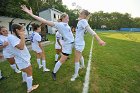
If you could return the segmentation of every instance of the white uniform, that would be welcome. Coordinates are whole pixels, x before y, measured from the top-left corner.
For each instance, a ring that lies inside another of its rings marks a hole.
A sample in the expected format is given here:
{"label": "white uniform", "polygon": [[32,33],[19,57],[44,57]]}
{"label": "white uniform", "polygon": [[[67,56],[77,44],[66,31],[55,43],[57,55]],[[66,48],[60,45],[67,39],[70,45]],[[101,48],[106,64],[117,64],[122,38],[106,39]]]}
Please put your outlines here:
{"label": "white uniform", "polygon": [[10,47],[10,53],[14,55],[15,57],[15,61],[17,65],[20,70],[26,68],[31,65],[30,63],[30,59],[31,57],[29,52],[26,46],[27,45],[25,45],[23,50],[21,50],[17,48],[16,49],[16,44],[17,46],[20,42],[20,39],[17,37],[13,35],[9,35],[8,38],[9,43]]}
{"label": "white uniform", "polygon": [[62,52],[67,54],[71,54],[72,52],[72,51],[74,40],[73,34],[70,27],[67,23],[61,22],[56,22],[54,26],[63,37],[64,41],[62,45]]}
{"label": "white uniform", "polygon": [[42,51],[40,47],[39,46],[39,42],[41,42],[41,35],[40,37],[39,33],[35,32],[33,32],[31,36],[31,41],[32,45],[31,43],[32,47],[32,51],[33,50],[38,53],[41,53]]}
{"label": "white uniform", "polygon": [[59,40],[60,44],[63,45],[63,38],[61,34],[57,31],[56,34],[56,40],[55,45],[55,49],[61,49],[61,47],[58,43],[57,40]]}
{"label": "white uniform", "polygon": [[79,20],[79,21],[77,25],[76,30],[75,44],[75,49],[81,52],[83,51],[85,46],[84,35],[86,28],[85,30],[86,26],[88,26],[89,25],[86,19],[83,19]]}
{"label": "white uniform", "polygon": [[[9,45],[4,48],[3,49],[3,54],[4,58],[10,58],[15,57],[7,51],[9,51]],[[6,36],[0,35],[0,46],[2,46],[4,42],[8,42],[8,38],[7,40],[8,36]]]}

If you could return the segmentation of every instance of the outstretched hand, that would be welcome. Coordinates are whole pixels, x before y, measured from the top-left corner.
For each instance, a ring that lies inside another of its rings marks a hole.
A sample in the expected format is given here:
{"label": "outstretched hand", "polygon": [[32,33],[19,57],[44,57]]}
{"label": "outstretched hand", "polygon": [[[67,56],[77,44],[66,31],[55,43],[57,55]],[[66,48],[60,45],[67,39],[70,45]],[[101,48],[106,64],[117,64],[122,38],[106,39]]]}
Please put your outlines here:
{"label": "outstretched hand", "polygon": [[21,8],[23,9],[20,9],[27,13],[31,15],[32,14],[33,14],[31,6],[29,10],[26,6],[27,5],[21,5]]}
{"label": "outstretched hand", "polygon": [[100,40],[99,43],[99,45],[103,46],[107,45],[105,44],[107,43],[102,40]]}

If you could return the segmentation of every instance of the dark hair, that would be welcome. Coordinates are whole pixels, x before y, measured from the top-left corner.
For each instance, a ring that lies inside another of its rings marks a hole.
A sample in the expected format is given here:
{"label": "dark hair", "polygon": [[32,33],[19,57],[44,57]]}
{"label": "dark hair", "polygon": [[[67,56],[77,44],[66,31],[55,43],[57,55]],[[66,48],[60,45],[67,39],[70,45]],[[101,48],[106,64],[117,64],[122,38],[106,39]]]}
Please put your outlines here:
{"label": "dark hair", "polygon": [[82,11],[86,16],[90,15],[90,12],[87,10],[82,10]]}
{"label": "dark hair", "polygon": [[20,37],[17,32],[17,28],[19,30],[21,30],[23,26],[22,26],[18,24],[13,24],[12,27],[12,32],[14,32],[17,37],[20,38]]}
{"label": "dark hair", "polygon": [[37,24],[33,23],[34,24],[31,24],[34,32],[36,30],[41,26],[38,24]]}
{"label": "dark hair", "polygon": [[4,26],[0,26],[0,35],[2,35],[1,31],[3,27],[4,28],[7,28]]}

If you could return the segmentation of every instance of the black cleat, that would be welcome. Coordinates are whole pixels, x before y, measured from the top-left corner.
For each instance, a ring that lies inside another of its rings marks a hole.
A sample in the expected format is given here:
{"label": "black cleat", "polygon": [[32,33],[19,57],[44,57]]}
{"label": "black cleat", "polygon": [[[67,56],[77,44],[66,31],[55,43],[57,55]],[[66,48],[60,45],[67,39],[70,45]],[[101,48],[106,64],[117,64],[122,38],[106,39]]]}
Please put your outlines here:
{"label": "black cleat", "polygon": [[7,77],[4,77],[0,78],[0,80],[5,80],[6,78]]}
{"label": "black cleat", "polygon": [[55,61],[55,65],[57,62],[59,61]]}
{"label": "black cleat", "polygon": [[56,80],[56,73],[53,73],[52,71],[52,76],[53,80]]}

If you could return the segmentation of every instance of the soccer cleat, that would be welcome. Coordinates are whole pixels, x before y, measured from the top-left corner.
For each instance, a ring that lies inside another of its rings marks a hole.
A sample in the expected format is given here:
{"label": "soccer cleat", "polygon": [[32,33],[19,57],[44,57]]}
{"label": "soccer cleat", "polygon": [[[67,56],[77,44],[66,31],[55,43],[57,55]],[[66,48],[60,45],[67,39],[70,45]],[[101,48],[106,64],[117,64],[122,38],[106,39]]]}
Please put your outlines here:
{"label": "soccer cleat", "polygon": [[0,77],[0,80],[5,80],[7,78],[5,77]]}
{"label": "soccer cleat", "polygon": [[53,73],[52,71],[52,76],[53,80],[56,80],[56,73]]}
{"label": "soccer cleat", "polygon": [[55,65],[57,62],[59,61],[55,61]]}
{"label": "soccer cleat", "polygon": [[44,71],[42,72],[47,72],[51,70],[47,68],[46,68],[42,70]]}
{"label": "soccer cleat", "polygon": [[21,71],[17,69],[14,71],[17,73],[21,73]]}
{"label": "soccer cleat", "polygon": [[43,67],[43,65],[39,65],[39,69]]}
{"label": "soccer cleat", "polygon": [[34,84],[30,90],[27,90],[27,93],[29,93],[38,88],[39,86],[39,84],[35,85]]}
{"label": "soccer cleat", "polygon": [[71,81],[75,81],[76,78],[79,77],[79,74],[75,75],[77,74],[74,74],[71,79]]}

